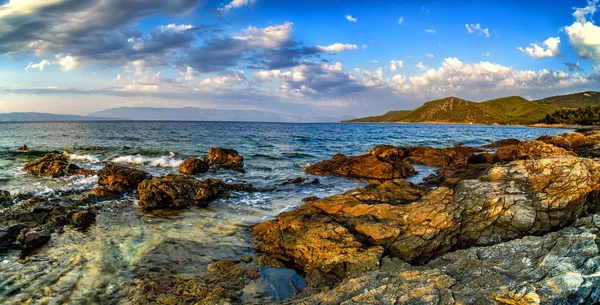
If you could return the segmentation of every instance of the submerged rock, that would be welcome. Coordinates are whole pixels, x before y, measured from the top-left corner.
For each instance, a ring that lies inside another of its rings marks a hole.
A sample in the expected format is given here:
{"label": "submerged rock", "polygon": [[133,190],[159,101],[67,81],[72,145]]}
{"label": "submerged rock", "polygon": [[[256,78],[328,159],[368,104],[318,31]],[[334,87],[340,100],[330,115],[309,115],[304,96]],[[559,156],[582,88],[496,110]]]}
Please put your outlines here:
{"label": "submerged rock", "polygon": [[51,236],[50,232],[46,230],[42,229],[23,229],[20,233],[17,238],[17,242],[19,243],[20,247],[23,252],[29,252],[44,245],[50,240]]}
{"label": "submerged rock", "polygon": [[24,145],[20,147],[17,149],[20,151],[27,151],[28,149],[27,145]]}
{"label": "submerged rock", "polygon": [[533,234],[541,234],[562,227],[578,218],[588,208],[587,195],[600,189],[600,165],[594,161],[567,155],[539,159],[514,161],[507,164],[498,164],[484,171],[475,179],[466,179],[458,182],[454,188],[442,187],[427,191],[407,183],[393,182],[382,184],[373,188],[363,188],[302,205],[297,210],[279,214],[276,220],[268,221],[255,226],[252,231],[257,250],[299,267],[306,274],[309,284],[315,286],[332,284],[349,275],[360,271],[376,269],[384,252],[408,262],[426,262],[449,251],[476,245],[488,245]]}
{"label": "submerged rock", "polygon": [[85,176],[95,175],[95,171],[81,168],[74,164],[69,163],[67,159],[63,156],[58,154],[45,154],[40,160],[27,163],[23,169],[26,172],[38,176],[44,176],[56,178],[59,177],[75,175],[87,175]]}
{"label": "submerged rock", "polygon": [[206,162],[200,159],[194,158],[187,158],[179,167],[179,172],[183,173],[184,174],[196,174],[208,172],[209,168],[209,164]]}
{"label": "submerged rock", "polygon": [[203,160],[210,165],[215,167],[234,170],[244,172],[243,165],[244,158],[239,155],[237,151],[233,149],[217,148],[210,148],[209,155],[204,157],[203,156]]}
{"label": "submerged rock", "polygon": [[164,209],[181,209],[194,205],[202,207],[206,207],[210,201],[214,200],[220,197],[229,197],[229,191],[253,191],[257,190],[250,185],[242,184],[228,184],[216,179],[208,179],[200,181],[188,176],[180,175],[169,175],[165,176],[146,180],[139,184],[138,191],[140,198],[139,204],[141,208],[145,210]]}
{"label": "submerged rock", "polygon": [[[116,165],[112,163],[106,163],[104,168],[98,172],[98,182],[100,186],[106,187],[107,190],[111,192],[118,192],[122,193],[129,192],[136,190],[139,184],[146,179],[152,179],[151,175],[143,171],[126,167]],[[97,190],[97,194],[105,194],[105,190]]]}
{"label": "submerged rock", "polygon": [[0,229],[0,251],[4,251],[13,248],[14,244],[17,240],[17,238],[24,227],[23,225],[19,224],[13,224],[15,225],[10,225],[2,229]]}
{"label": "submerged rock", "polygon": [[12,204],[12,201],[10,193],[8,191],[0,190],[0,207],[6,207]]}

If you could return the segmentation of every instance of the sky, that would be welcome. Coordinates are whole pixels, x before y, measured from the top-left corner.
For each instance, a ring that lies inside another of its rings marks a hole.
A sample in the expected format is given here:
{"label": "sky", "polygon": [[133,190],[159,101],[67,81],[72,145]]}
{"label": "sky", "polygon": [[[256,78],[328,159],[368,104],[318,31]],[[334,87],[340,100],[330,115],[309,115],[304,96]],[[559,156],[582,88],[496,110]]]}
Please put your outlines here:
{"label": "sky", "polygon": [[218,109],[261,110],[306,117],[375,115],[391,110],[413,109],[430,100],[451,96],[477,101],[513,95],[534,99],[560,94],[600,89],[600,0],[540,1],[336,1],[235,0],[231,1],[159,0],[0,0],[0,112],[18,112],[27,111],[83,115],[113,107],[196,107]]}

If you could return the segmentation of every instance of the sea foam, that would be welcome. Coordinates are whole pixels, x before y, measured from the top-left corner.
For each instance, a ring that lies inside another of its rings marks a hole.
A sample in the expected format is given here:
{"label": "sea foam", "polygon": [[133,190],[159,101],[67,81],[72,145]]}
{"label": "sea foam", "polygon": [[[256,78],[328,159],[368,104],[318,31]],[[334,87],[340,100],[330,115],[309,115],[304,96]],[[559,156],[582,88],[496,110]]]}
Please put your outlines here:
{"label": "sea foam", "polygon": [[149,157],[145,156],[139,155],[130,155],[115,157],[109,161],[116,163],[121,163],[141,165],[148,165],[156,167],[177,167],[183,163],[183,160],[169,156],[153,157]]}
{"label": "sea foam", "polygon": [[85,154],[81,155],[77,154],[72,154],[67,152],[63,152],[63,155],[67,158],[74,161],[85,161],[93,163],[96,163],[100,162],[99,158],[93,155]]}

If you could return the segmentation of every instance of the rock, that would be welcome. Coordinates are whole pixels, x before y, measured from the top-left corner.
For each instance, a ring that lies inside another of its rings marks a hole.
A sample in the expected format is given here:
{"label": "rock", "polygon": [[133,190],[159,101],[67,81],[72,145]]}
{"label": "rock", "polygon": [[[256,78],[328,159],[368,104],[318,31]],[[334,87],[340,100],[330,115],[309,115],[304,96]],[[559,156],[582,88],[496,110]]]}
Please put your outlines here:
{"label": "rock", "polygon": [[27,151],[28,149],[27,145],[24,145],[20,147],[17,149],[20,151]]}
{"label": "rock", "polygon": [[139,204],[141,208],[145,210],[166,209],[178,209],[187,208],[192,205],[203,207],[208,206],[209,202],[220,197],[229,197],[229,191],[256,191],[252,186],[244,184],[228,184],[216,179],[208,179],[200,181],[190,177],[181,175],[166,175],[168,176],[144,180],[138,187],[138,191],[140,198]]}
{"label": "rock", "polygon": [[73,226],[81,229],[85,229],[95,222],[97,214],[95,210],[89,209],[88,210],[76,211],[72,211],[67,214],[67,220],[69,224]]}
{"label": "rock", "polygon": [[29,227],[35,227],[43,225],[48,228],[55,227],[61,227],[70,224],[79,228],[85,228],[95,221],[96,212],[94,208],[87,207],[71,206],[62,200],[58,199],[52,199],[40,197],[34,197],[19,204],[0,211],[0,222],[9,222],[19,223]]}
{"label": "rock", "polygon": [[493,143],[481,146],[483,148],[498,148],[510,145],[515,145],[521,143],[521,141],[517,139],[511,138],[507,139],[504,139],[492,142]]}
{"label": "rock", "polygon": [[310,196],[303,198],[302,201],[306,202],[310,202],[320,200],[320,198],[316,196]]}
{"label": "rock", "polygon": [[3,251],[7,250],[13,247],[13,245],[17,240],[17,238],[24,227],[23,225],[19,224],[14,224],[16,225],[11,225],[3,229],[0,229],[0,252]]}
{"label": "rock", "polygon": [[320,184],[320,180],[317,178],[314,179],[309,183],[315,185],[317,184]]}
{"label": "rock", "polygon": [[[397,160],[389,155],[383,155],[381,160],[377,154],[370,153],[364,155],[347,157],[343,155],[335,155],[332,159],[323,161],[310,165],[306,170],[307,173],[318,175],[339,175],[354,178],[381,179],[392,179],[408,177],[416,174],[416,170],[409,164],[401,160]],[[375,153],[384,154],[379,149]]]}
{"label": "rock", "polygon": [[179,167],[179,171],[184,174],[195,174],[204,173],[208,171],[209,169],[209,164],[200,159],[194,158],[187,158]]}
{"label": "rock", "polygon": [[600,265],[600,257],[596,238],[600,233],[600,215],[593,215],[579,220],[570,227],[541,236],[531,236],[487,247],[475,247],[446,254],[422,266],[413,266],[398,259],[383,257],[381,267],[377,270],[354,275],[327,291],[307,291],[285,303],[306,305],[361,304],[595,304],[600,302],[600,278],[595,275]]}
{"label": "rock", "polygon": [[313,286],[333,283],[360,270],[375,270],[383,252],[408,262],[424,263],[449,251],[477,245],[489,245],[529,235],[540,234],[560,228],[577,219],[588,207],[587,196],[600,189],[600,165],[592,160],[566,155],[558,155],[539,159],[514,161],[507,164],[497,164],[479,173],[476,178],[458,181],[454,186],[428,190],[400,181],[389,181],[380,185],[363,188],[302,205],[296,210],[279,214],[277,219],[256,225],[252,230],[253,237],[257,250],[299,267],[307,276],[307,281]]}
{"label": "rock", "polygon": [[210,148],[209,155],[208,157],[203,157],[203,161],[204,161],[211,165],[216,167],[240,171],[244,172],[243,165],[243,157],[239,155],[237,151],[233,149],[217,148]]}
{"label": "rock", "polygon": [[[105,187],[112,192],[122,192],[120,193],[130,192],[137,189],[138,185],[143,181],[147,179],[152,179],[151,175],[143,171],[126,167],[116,165],[112,163],[106,163],[104,168],[98,172],[98,184]],[[96,192],[105,194],[104,190],[97,190]]]}
{"label": "rock", "polygon": [[539,141],[524,141],[514,145],[503,146],[496,151],[494,155],[496,161],[508,161],[541,158],[556,155],[567,155],[574,156],[574,153],[562,148]]}
{"label": "rock", "polygon": [[89,200],[93,200],[92,201],[96,199],[100,200],[109,199],[117,199],[122,197],[124,193],[109,188],[105,186],[99,186],[90,190],[88,197],[85,199]]}
{"label": "rock", "polygon": [[411,147],[406,149],[407,156],[404,160],[413,164],[419,164],[429,166],[452,168],[460,167],[466,165],[468,158],[476,153],[483,152],[481,149],[469,147],[467,146],[457,145],[450,148],[434,148],[426,146]]}
{"label": "rock", "polygon": [[589,131],[573,132],[555,136],[544,136],[537,139],[543,142],[574,151],[578,155],[584,157],[596,158],[600,157],[600,130],[587,130]]}
{"label": "rock", "polygon": [[51,236],[50,232],[46,230],[40,229],[23,229],[17,237],[17,241],[20,245],[22,252],[29,252],[44,245],[50,240]]}
{"label": "rock", "polygon": [[305,178],[301,177],[298,177],[294,179],[290,179],[280,184],[282,186],[290,184],[300,184],[305,181]]}
{"label": "rock", "polygon": [[58,154],[47,154],[40,159],[40,160],[27,163],[23,169],[26,172],[38,176],[46,176],[55,178],[59,177],[75,175],[83,175],[87,176],[94,175],[95,171],[79,168],[77,165],[69,163],[67,159],[63,156]]}
{"label": "rock", "polygon": [[0,190],[0,207],[7,207],[11,205],[12,203],[12,201],[10,193],[8,191]]}

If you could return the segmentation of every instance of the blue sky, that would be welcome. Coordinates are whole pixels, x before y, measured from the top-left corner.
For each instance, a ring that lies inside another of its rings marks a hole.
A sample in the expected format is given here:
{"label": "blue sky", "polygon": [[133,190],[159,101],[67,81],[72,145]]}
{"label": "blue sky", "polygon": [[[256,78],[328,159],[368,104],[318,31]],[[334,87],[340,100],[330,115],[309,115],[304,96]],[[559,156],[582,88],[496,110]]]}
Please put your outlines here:
{"label": "blue sky", "polygon": [[118,0],[13,0],[0,2],[0,112],[27,111],[84,114],[113,107],[129,106],[178,107],[192,106],[222,109],[257,109],[304,116],[358,116],[378,114],[389,110],[414,108],[429,100],[453,96],[479,101],[507,95],[521,95],[531,99],[600,88],[600,28],[598,24],[598,1],[299,1],[235,0],[231,2],[184,0],[152,0],[140,1]]}

